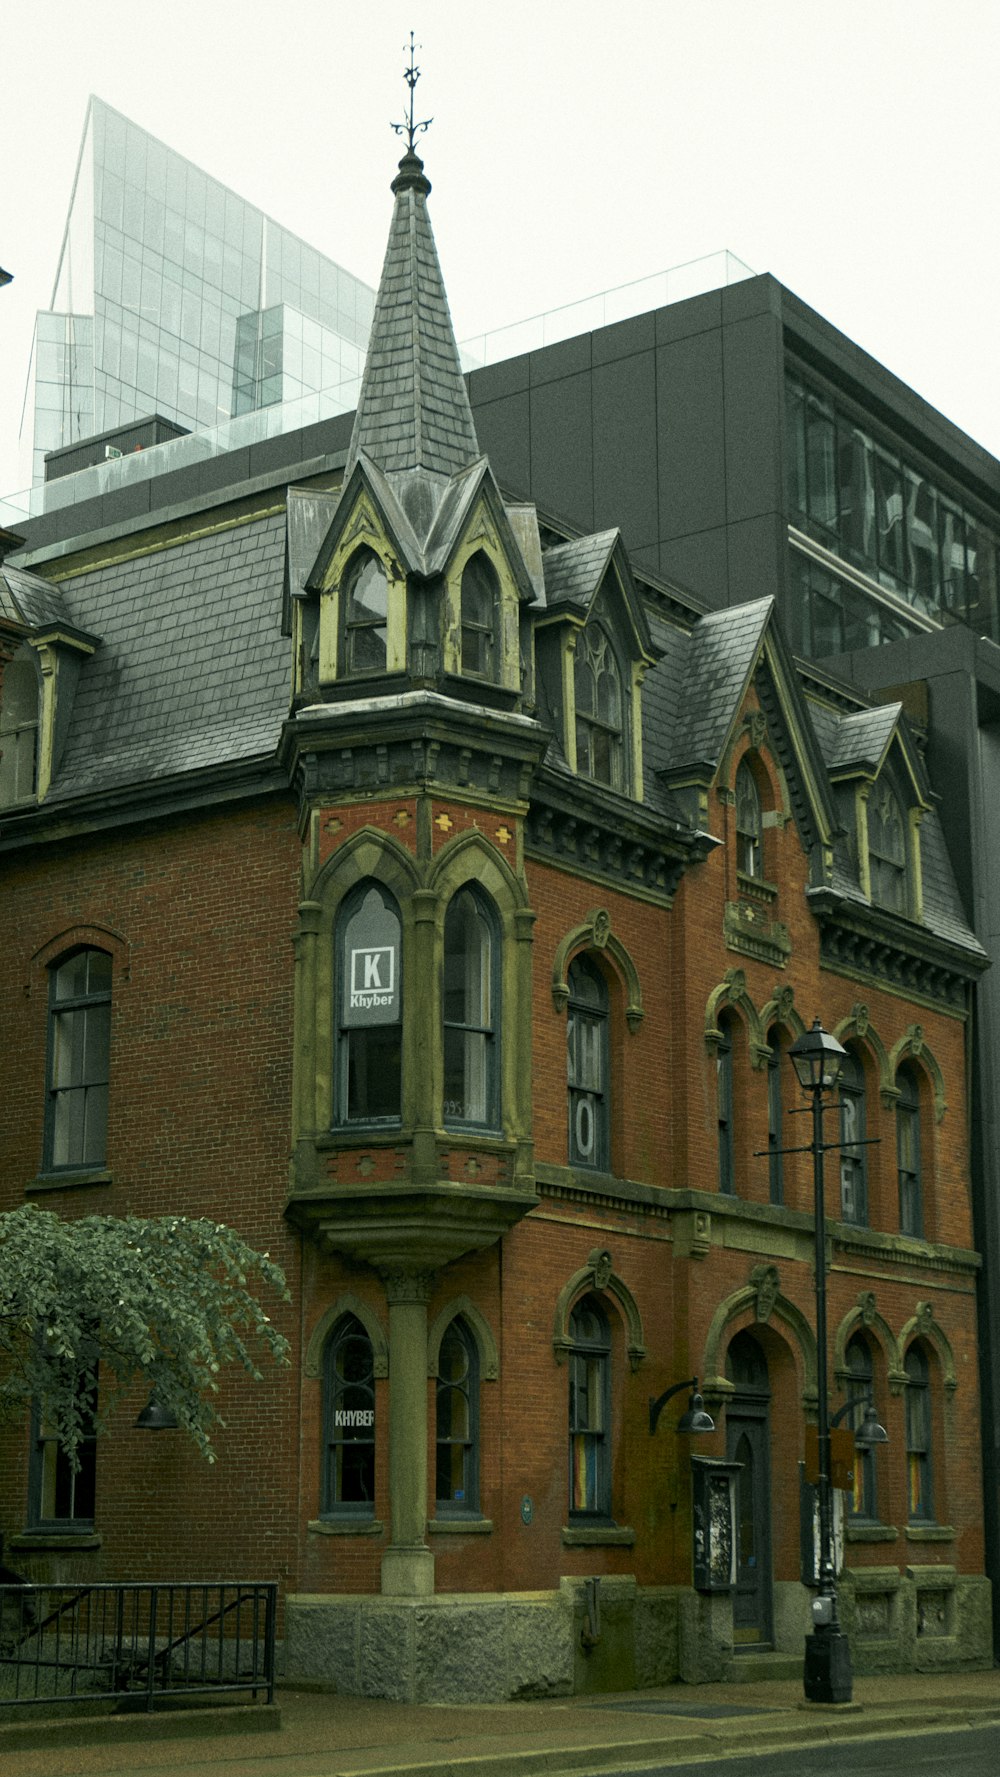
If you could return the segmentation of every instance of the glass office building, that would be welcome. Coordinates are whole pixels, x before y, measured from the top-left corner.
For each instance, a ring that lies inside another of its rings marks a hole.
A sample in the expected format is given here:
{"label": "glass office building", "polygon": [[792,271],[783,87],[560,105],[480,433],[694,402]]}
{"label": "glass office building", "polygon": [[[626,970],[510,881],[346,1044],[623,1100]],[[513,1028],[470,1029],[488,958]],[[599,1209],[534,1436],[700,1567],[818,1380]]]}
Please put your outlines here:
{"label": "glass office building", "polygon": [[193,431],[216,426],[238,413],[337,386],[361,375],[374,306],[374,291],[100,100],[90,99],[51,307],[37,318],[22,439],[34,483],[44,479],[44,454],[155,413]]}

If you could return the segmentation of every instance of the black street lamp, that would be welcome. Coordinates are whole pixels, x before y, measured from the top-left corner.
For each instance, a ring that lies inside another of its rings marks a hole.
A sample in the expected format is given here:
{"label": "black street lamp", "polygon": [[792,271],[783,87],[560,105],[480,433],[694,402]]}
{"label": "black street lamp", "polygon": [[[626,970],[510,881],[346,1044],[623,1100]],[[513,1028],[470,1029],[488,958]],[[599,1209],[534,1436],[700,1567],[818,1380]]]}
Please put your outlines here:
{"label": "black street lamp", "polygon": [[715,1429],[714,1421],[704,1408],[703,1398],[698,1389],[698,1378],[697,1376],[672,1384],[658,1397],[649,1397],[649,1424],[650,1436],[655,1433],[661,1412],[669,1399],[685,1389],[692,1390],[687,1408],[678,1421],[676,1431],[678,1435],[696,1435],[712,1433]]}
{"label": "black street lamp", "polygon": [[822,1122],[825,1094],[835,1089],[847,1051],[816,1019],[811,1030],[797,1039],[788,1052],[803,1090],[811,1096],[813,1124],[811,1150],[813,1154],[817,1363],[819,1543],[818,1594],[812,1604],[813,1628],[805,1642],[804,1689],[807,1700],[828,1704],[852,1701],[852,1674],[849,1645],[838,1620],[834,1550],[827,1361],[825,1216],[824,1193],[824,1154],[826,1146],[839,1147],[839,1142],[824,1144]]}

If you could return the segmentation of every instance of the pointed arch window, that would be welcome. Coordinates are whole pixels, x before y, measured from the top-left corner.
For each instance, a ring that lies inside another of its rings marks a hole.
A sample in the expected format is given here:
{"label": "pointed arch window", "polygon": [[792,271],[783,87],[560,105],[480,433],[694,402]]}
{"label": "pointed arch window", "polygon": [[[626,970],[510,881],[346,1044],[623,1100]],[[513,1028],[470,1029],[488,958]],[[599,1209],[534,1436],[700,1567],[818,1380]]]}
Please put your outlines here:
{"label": "pointed arch window", "polygon": [[906,1379],[904,1394],[908,1489],[908,1513],[911,1521],[925,1522],[934,1520],[931,1434],[930,1368],[926,1354],[920,1344],[910,1345],[904,1360]]}
{"label": "pointed arch window", "polygon": [[772,1204],[783,1203],[783,1106],[782,1085],[783,1079],[782,1050],[779,1030],[775,1026],[768,1034],[767,1083],[768,1125],[769,1197]]}
{"label": "pointed arch window", "polygon": [[918,1083],[911,1067],[903,1066],[897,1074],[896,1081],[899,1093],[896,1106],[897,1154],[900,1229],[902,1233],[921,1238],[923,1230],[920,1131],[920,1105]]}
{"label": "pointed arch window", "polygon": [[890,784],[882,779],[872,786],[867,805],[867,826],[871,900],[877,905],[895,912],[906,913],[908,904],[906,872],[906,826],[900,802]]}
{"label": "pointed arch window", "polygon": [[584,774],[615,789],[623,789],[625,781],[623,725],[623,703],[621,673],[609,637],[600,625],[592,623],[578,637],[574,670],[577,770]]}
{"label": "pointed arch window", "polygon": [[848,1051],[847,1058],[842,1064],[840,1078],[840,1133],[841,1213],[843,1221],[859,1225],[867,1225],[867,1170],[865,1140],[866,1109],[864,1072],[860,1060]]}
{"label": "pointed arch window", "polygon": [[567,977],[568,990],[567,1057],[569,1112],[569,1158],[571,1164],[605,1171],[609,1163],[608,1014],[608,991],[603,977],[591,960],[581,955],[570,964]]}
{"label": "pointed arch window", "polygon": [[[873,1399],[874,1377],[871,1351],[864,1336],[856,1333],[848,1343],[845,1356],[848,1371],[847,1386],[848,1401],[854,1406],[850,1416],[852,1428],[856,1431],[862,1422],[864,1407]],[[873,1446],[867,1446],[864,1450],[856,1449],[854,1454],[853,1475],[853,1489],[849,1504],[851,1515],[856,1519],[873,1520],[877,1519],[875,1452]]]}
{"label": "pointed arch window", "polygon": [[344,580],[342,594],[343,628],[343,670],[348,675],[385,672],[387,663],[387,577],[383,564],[373,551],[364,548],[353,558]]}
{"label": "pointed arch window", "polygon": [[371,1341],[357,1316],[346,1314],[336,1322],[324,1347],[323,1376],[323,1467],[321,1481],[321,1516],[372,1516],[374,1511],[375,1476],[375,1409],[374,1362]]}
{"label": "pointed arch window", "polygon": [[611,1520],[611,1485],[609,1432],[611,1412],[611,1339],[606,1314],[598,1298],[590,1293],[577,1304],[570,1317],[569,1329],[572,1345],[569,1356],[569,1507],[571,1519]]}
{"label": "pointed arch window", "polygon": [[3,672],[0,702],[0,807],[8,807],[32,799],[36,794],[39,714],[39,686],[38,671],[34,650],[24,643],[8,662]]}
{"label": "pointed arch window", "polygon": [[495,917],[480,892],[470,887],[456,894],[449,905],[444,926],[443,1013],[444,1036],[444,1123],[497,1128],[499,1120],[497,1038],[499,985],[497,928]]}
{"label": "pointed arch window", "polygon": [[735,779],[737,854],[737,868],[742,874],[752,878],[760,878],[763,872],[762,825],[762,808],[760,794],[751,769],[745,759],[738,764]]}
{"label": "pointed arch window", "polygon": [[464,1318],[459,1316],[449,1324],[441,1343],[436,1386],[436,1512],[438,1517],[479,1514],[479,1357],[476,1342]]}
{"label": "pointed arch window", "polygon": [[730,1020],[720,1021],[720,1035],[716,1051],[719,1188],[722,1193],[731,1194],[735,1191],[734,1136],[733,1055],[732,1027]]}
{"label": "pointed arch window", "polygon": [[461,585],[461,672],[496,683],[499,676],[499,654],[497,634],[497,623],[499,608],[499,584],[493,567],[482,551],[477,551],[468,561],[463,571]]}
{"label": "pointed arch window", "polygon": [[79,949],[50,969],[48,1096],[44,1144],[46,1170],[102,1166],[106,1160],[110,1058],[112,958],[98,949]]}
{"label": "pointed arch window", "polygon": [[336,924],[337,1026],[334,1121],[340,1125],[398,1122],[401,1114],[402,1055],[401,926],[398,908],[392,896],[378,882],[362,882],[345,901]]}

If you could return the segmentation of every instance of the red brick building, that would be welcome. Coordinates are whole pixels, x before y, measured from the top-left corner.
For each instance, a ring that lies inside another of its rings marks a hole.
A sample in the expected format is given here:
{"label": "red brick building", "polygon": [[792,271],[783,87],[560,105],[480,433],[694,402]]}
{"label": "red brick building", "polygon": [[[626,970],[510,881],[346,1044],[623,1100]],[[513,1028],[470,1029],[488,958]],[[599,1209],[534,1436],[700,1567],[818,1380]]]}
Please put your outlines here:
{"label": "red brick building", "polygon": [[[890,1441],[858,1457],[841,1497],[842,1605],[857,1670],[987,1663],[990,1589],[983,1576],[974,1254],[968,1188],[967,1024],[972,986],[987,960],[963,918],[920,749],[897,703],[874,706],[793,661],[769,599],[707,615],[680,589],[632,566],[617,530],[582,538],[502,492],[479,451],[437,264],[421,163],[410,152],[401,166],[365,381],[346,456],[281,475],[230,464],[205,488],[121,524],[81,530],[0,565],[5,1122],[3,1206],[32,1197],[63,1213],[211,1213],[281,1260],[290,1283],[291,1370],[228,1388],[215,1468],[171,1438],[144,1439],[121,1414],[73,1497],[60,1492],[38,1425],[0,1443],[0,1518],[9,1562],[33,1577],[279,1577],[288,1670],[382,1695],[485,1698],[719,1676],[754,1653],[799,1658],[809,1616],[812,1506],[801,1468],[817,1403],[810,1126],[786,1051],[818,1016],[849,1053],[826,1128],[830,1406],[857,1422],[870,1395]],[[678,1435],[684,1389],[650,1432],[650,1401],[695,1376],[716,1431]]]}

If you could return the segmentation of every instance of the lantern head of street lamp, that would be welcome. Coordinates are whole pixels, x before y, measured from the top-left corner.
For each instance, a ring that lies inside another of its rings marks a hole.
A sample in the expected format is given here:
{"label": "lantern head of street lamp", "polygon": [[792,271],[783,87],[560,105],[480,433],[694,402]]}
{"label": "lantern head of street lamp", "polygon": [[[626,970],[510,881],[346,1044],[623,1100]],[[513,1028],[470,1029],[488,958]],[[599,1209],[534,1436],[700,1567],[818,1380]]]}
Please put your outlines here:
{"label": "lantern head of street lamp", "polygon": [[135,1422],[135,1428],[150,1431],[160,1431],[170,1429],[178,1429],[179,1423],[172,1411],[160,1403],[155,1395],[151,1395],[147,1404],[140,1412]]}
{"label": "lantern head of street lamp", "polygon": [[889,1442],[888,1433],[878,1420],[874,1404],[869,1400],[865,1408],[863,1419],[855,1434],[855,1448],[862,1452]]}
{"label": "lantern head of street lamp", "polygon": [[695,1435],[712,1433],[715,1429],[715,1422],[705,1409],[701,1393],[696,1391],[690,1397],[688,1407],[677,1423],[676,1431],[678,1435]]}
{"label": "lantern head of street lamp", "polygon": [[837,1039],[825,1031],[818,1017],[808,1032],[801,1036],[789,1047],[788,1054],[803,1090],[815,1093],[833,1089],[837,1084],[847,1052]]}

